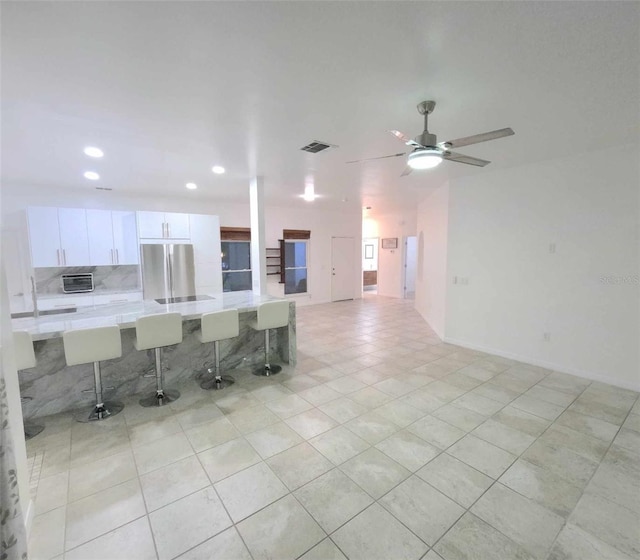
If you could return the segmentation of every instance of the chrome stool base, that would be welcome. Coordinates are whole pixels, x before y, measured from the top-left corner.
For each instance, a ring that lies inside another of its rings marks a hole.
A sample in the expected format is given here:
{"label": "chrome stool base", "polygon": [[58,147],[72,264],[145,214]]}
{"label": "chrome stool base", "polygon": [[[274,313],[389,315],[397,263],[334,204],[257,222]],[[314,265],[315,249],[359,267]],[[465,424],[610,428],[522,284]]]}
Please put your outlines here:
{"label": "chrome stool base", "polygon": [[235,379],[229,376],[215,376],[214,378],[210,378],[203,380],[200,384],[200,388],[207,390],[221,390],[225,388],[229,387],[235,383]]}
{"label": "chrome stool base", "polygon": [[25,439],[27,440],[31,439],[41,433],[44,429],[44,425],[39,425],[28,423],[24,423],[24,431]]}
{"label": "chrome stool base", "polygon": [[257,376],[263,376],[268,377],[279,373],[282,371],[282,367],[279,365],[274,365],[266,364],[256,369],[252,373]]}
{"label": "chrome stool base", "polygon": [[155,394],[148,397],[143,398],[139,400],[139,404],[144,407],[158,407],[166,405],[177,400],[180,396],[180,392],[176,390],[156,390]]}
{"label": "chrome stool base", "polygon": [[76,421],[84,423],[95,421],[105,420],[118,414],[124,409],[124,404],[116,401],[108,401],[101,404],[92,406],[81,410],[74,413],[73,416]]}

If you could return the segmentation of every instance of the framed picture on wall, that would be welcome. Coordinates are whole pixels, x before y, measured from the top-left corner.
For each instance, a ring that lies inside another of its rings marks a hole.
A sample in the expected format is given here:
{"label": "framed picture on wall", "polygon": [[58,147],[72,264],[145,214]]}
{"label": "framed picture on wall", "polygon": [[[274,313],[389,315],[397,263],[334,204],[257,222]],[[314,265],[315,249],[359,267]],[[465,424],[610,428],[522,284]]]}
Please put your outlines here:
{"label": "framed picture on wall", "polygon": [[381,241],[381,245],[383,249],[396,249],[398,245],[398,239],[396,238],[382,238]]}
{"label": "framed picture on wall", "polygon": [[374,257],[374,246],[371,244],[365,244],[365,256],[364,254],[365,259],[373,259]]}

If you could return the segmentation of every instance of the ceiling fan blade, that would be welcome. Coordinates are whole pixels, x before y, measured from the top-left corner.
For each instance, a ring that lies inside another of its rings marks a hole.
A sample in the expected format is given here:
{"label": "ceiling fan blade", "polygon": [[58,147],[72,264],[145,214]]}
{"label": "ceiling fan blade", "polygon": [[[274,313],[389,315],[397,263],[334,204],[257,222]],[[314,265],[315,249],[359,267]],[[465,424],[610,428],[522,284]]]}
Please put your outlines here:
{"label": "ceiling fan blade", "polygon": [[407,165],[401,175],[401,176],[405,176],[410,174],[411,173],[413,169],[409,166]]}
{"label": "ceiling fan blade", "polygon": [[392,134],[407,145],[409,145],[417,147],[422,147],[421,145],[401,132],[396,130],[390,130],[389,132]]}
{"label": "ceiling fan blade", "polygon": [[490,161],[472,157],[464,155],[459,153],[446,151],[443,154],[444,159],[451,161],[482,167],[483,167],[490,163]]}
{"label": "ceiling fan blade", "polygon": [[504,128],[484,133],[443,142],[438,143],[439,146],[446,148],[452,147],[456,148],[479,143],[496,139],[516,134],[511,128]]}
{"label": "ceiling fan blade", "polygon": [[348,164],[353,163],[357,163],[369,161],[382,159],[389,158],[398,157],[406,155],[406,153],[402,152],[404,153],[398,153],[385,156],[356,160],[345,162]]}

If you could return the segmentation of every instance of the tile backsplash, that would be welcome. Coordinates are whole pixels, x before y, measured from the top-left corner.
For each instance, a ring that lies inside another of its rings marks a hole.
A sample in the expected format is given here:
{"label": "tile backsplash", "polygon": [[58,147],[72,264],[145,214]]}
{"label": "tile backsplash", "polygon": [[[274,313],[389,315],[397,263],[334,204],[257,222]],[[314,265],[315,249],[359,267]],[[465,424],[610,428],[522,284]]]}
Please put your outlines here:
{"label": "tile backsplash", "polygon": [[111,292],[120,290],[125,291],[141,289],[140,278],[140,267],[136,265],[116,265],[112,266],[59,267],[34,268],[37,295],[54,295],[63,293],[61,275],[66,274],[93,273],[95,293],[104,292]]}

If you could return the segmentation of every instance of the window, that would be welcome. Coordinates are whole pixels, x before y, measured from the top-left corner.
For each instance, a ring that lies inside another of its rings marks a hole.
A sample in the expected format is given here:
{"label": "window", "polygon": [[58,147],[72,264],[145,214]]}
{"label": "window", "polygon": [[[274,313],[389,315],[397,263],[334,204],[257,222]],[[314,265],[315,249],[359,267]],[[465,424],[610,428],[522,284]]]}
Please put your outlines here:
{"label": "window", "polygon": [[223,292],[250,290],[252,289],[252,284],[250,250],[250,230],[247,228],[235,228],[221,227],[222,274],[223,280]]}
{"label": "window", "polygon": [[299,230],[284,230],[283,234],[284,240],[284,291],[285,295],[307,293],[308,263],[308,242],[310,238],[310,232]]}

